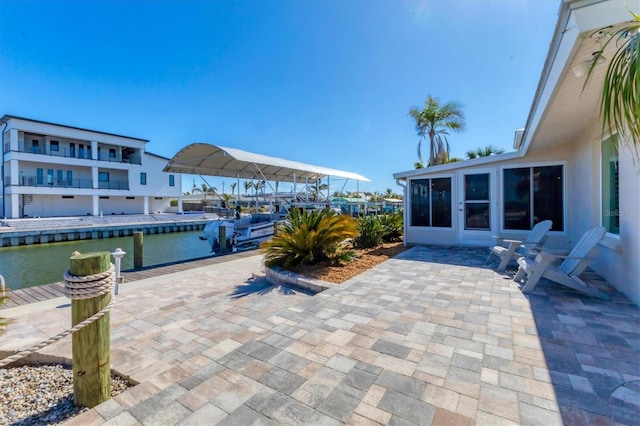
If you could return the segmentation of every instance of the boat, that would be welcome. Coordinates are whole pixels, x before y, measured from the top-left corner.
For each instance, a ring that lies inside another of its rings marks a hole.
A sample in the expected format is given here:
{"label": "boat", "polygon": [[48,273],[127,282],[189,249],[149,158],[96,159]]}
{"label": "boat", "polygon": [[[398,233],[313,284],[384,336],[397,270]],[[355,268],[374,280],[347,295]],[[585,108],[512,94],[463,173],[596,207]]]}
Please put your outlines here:
{"label": "boat", "polygon": [[264,242],[272,237],[274,233],[275,225],[282,218],[280,215],[266,214],[254,214],[250,216],[237,218],[233,220],[227,219],[218,219],[210,221],[203,230],[200,239],[207,240],[214,254],[219,253],[221,248],[220,230],[221,226],[225,228],[225,237],[226,247],[233,251],[241,250],[258,247],[260,243]]}
{"label": "boat", "polygon": [[[250,216],[242,216],[237,209],[235,219],[216,219],[207,224],[200,238],[208,241],[214,254],[221,251],[220,228],[224,227],[226,247],[232,251],[255,247],[273,236],[275,223],[283,219],[291,208],[305,208],[295,204],[299,202],[310,203],[309,190],[315,184],[317,189],[321,180],[326,178],[327,200],[329,200],[329,177],[335,177],[347,181],[352,180],[370,182],[370,180],[360,174],[306,164],[249,152],[234,148],[230,148],[204,143],[193,143],[180,150],[164,167],[163,172],[236,178],[240,188],[240,179],[255,180],[262,181],[263,187],[271,182],[292,182],[293,191],[290,197],[282,197],[274,188],[275,200],[270,199],[268,213],[254,213]],[[337,208],[328,201],[322,204],[322,208]],[[304,185],[306,192],[297,192],[296,185]],[[257,197],[255,211],[259,211]],[[279,209],[274,207],[272,201],[279,205]]]}

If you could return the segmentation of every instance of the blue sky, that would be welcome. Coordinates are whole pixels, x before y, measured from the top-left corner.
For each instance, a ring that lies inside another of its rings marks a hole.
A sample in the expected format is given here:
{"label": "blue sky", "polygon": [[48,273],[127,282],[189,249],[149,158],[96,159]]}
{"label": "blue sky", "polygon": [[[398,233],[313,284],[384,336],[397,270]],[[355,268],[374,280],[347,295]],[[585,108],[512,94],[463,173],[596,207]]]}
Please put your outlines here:
{"label": "blue sky", "polygon": [[[450,136],[453,156],[463,157],[467,150],[491,144],[511,150],[514,132],[525,124],[557,19],[560,0],[468,0],[398,1],[384,0],[194,1],[129,0],[125,1],[0,0],[0,115],[8,114],[148,139],[147,150],[169,158],[191,142],[207,142],[283,158],[360,173],[373,181],[359,186],[362,191],[400,191],[391,174],[414,168],[418,140],[408,108],[423,105],[427,95],[460,102],[467,117],[467,131]],[[221,192],[222,179],[207,178]],[[183,187],[190,190],[193,178],[184,176]],[[355,191],[355,183],[349,183],[346,189]]]}

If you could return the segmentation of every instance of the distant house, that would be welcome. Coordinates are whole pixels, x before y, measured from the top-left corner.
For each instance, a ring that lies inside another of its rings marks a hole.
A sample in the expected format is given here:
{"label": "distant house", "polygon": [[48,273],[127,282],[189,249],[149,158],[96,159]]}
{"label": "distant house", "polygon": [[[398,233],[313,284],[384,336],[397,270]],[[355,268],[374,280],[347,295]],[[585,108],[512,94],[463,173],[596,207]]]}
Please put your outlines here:
{"label": "distant house", "polygon": [[[393,174],[405,192],[405,241],[409,244],[429,244],[492,245],[494,234],[523,238],[538,220],[552,219],[553,225],[548,244],[557,247],[571,247],[587,229],[597,226],[605,226],[608,232],[599,245],[598,254],[591,267],[640,306],[640,164],[634,164],[631,152],[623,146],[616,152],[618,135],[602,135],[598,104],[607,63],[597,63],[591,82],[584,93],[585,70],[594,52],[600,50],[598,29],[612,30],[630,20],[631,16],[622,0],[583,1],[569,0],[561,3],[557,25],[525,129],[516,132],[513,152],[455,163]],[[605,58],[611,58],[612,51],[604,51]]]}
{"label": "distant house", "polygon": [[5,114],[0,120],[2,127],[2,197],[0,201],[2,216],[7,218],[125,214],[146,214],[167,211],[171,199],[181,199],[181,175],[162,172],[163,168],[169,159],[146,152],[147,140],[18,117]]}

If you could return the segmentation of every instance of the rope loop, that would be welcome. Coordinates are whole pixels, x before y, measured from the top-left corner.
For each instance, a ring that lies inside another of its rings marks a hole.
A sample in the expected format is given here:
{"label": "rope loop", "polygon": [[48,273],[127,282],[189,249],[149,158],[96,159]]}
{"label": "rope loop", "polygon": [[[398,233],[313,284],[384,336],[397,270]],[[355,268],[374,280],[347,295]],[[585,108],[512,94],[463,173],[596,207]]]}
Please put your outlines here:
{"label": "rope loop", "polygon": [[109,270],[98,274],[83,276],[78,276],[72,275],[68,269],[64,275],[65,291],[64,289],[65,296],[72,300],[79,300],[97,297],[110,292],[115,282],[115,274],[114,276],[115,267],[111,263]]}

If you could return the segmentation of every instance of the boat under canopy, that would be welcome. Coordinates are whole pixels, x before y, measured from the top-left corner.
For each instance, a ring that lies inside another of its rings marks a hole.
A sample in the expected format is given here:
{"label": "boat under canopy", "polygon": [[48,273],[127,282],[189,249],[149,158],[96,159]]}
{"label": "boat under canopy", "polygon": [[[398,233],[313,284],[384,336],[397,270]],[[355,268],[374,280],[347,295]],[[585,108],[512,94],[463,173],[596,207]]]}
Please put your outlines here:
{"label": "boat under canopy", "polygon": [[328,177],[334,177],[369,182],[370,180],[359,174],[277,158],[249,152],[238,149],[219,146],[206,143],[193,143],[180,150],[168,163],[164,168],[165,172],[237,178],[257,179],[286,182],[294,182],[315,181]]}

